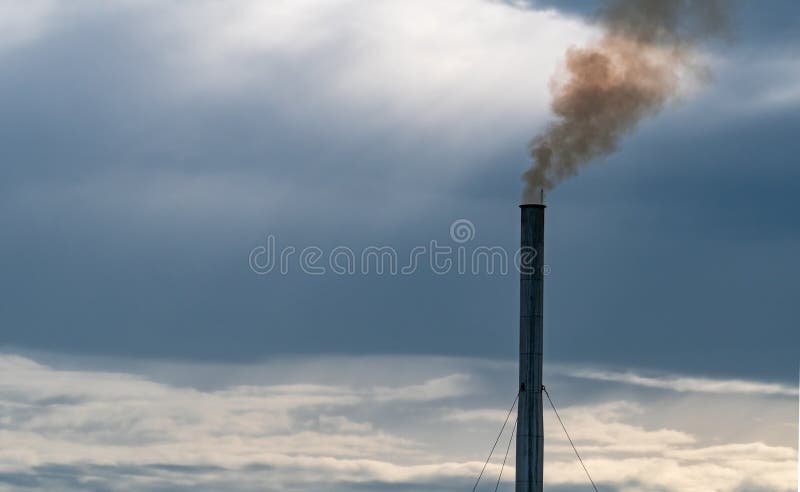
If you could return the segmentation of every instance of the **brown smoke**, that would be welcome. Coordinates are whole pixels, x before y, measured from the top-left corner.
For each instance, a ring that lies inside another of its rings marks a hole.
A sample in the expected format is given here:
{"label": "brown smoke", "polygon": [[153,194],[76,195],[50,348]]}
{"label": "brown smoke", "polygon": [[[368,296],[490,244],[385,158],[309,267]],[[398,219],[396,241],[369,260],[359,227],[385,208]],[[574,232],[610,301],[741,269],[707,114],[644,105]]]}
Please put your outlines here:
{"label": "brown smoke", "polygon": [[539,190],[550,189],[563,179],[576,174],[581,166],[598,157],[614,152],[621,136],[632,130],[641,119],[657,112],[677,94],[681,73],[690,73],[700,78],[708,73],[697,61],[695,46],[700,40],[724,33],[726,24],[725,0],[613,0],[597,16],[605,31],[601,39],[594,45],[583,48],[572,47],[566,52],[564,77],[555,76],[551,82],[552,110],[558,118],[530,143],[530,151],[534,164],[523,176],[526,183],[525,202],[537,202]]}

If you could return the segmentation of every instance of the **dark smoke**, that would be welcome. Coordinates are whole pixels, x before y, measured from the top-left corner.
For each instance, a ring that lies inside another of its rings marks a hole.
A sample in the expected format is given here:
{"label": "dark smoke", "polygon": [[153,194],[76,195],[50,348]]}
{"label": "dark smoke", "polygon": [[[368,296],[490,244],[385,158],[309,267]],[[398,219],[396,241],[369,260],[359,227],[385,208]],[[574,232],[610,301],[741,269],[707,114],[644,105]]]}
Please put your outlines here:
{"label": "dark smoke", "polygon": [[534,164],[523,176],[526,183],[525,202],[537,202],[539,190],[550,189],[563,179],[576,174],[579,168],[593,159],[614,152],[621,136],[632,130],[641,119],[657,112],[677,94],[680,73],[690,73],[701,79],[708,73],[697,61],[695,45],[703,39],[724,34],[727,28],[726,0],[615,0],[608,3],[597,17],[604,28],[604,36],[594,45],[582,48],[571,47],[565,54],[565,77],[555,77],[551,83],[552,110],[558,118],[530,143],[530,151]]}

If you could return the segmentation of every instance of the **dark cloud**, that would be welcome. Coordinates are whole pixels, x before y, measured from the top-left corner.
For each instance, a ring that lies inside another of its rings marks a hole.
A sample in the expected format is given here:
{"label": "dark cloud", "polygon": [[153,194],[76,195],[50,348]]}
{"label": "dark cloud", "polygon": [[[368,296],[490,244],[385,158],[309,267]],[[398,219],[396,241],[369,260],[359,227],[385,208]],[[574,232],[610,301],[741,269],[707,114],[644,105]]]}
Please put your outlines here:
{"label": "dark cloud", "polygon": [[[294,353],[439,353],[513,358],[516,345],[517,282],[513,276],[438,276],[427,272],[409,277],[257,277],[247,267],[248,252],[270,233],[298,247],[392,245],[403,253],[432,239],[447,240],[451,221],[465,216],[476,224],[479,243],[514,248],[518,237],[516,207],[528,128],[519,128],[519,140],[499,128],[480,133],[464,151],[422,125],[410,129],[385,107],[356,110],[322,104],[305,106],[298,117],[295,102],[315,97],[339,60],[328,60],[318,69],[310,62],[321,57],[264,61],[272,93],[257,84],[209,95],[186,93],[172,85],[180,67],[168,64],[168,37],[147,25],[148,13],[108,13],[70,19],[38,42],[2,54],[0,139],[0,226],[5,232],[0,250],[0,344],[36,349],[138,357],[239,360]],[[548,355],[549,359],[625,363],[729,374],[793,379],[798,342],[792,296],[798,265],[793,254],[799,234],[791,202],[797,194],[797,123],[790,106],[734,112],[748,93],[760,90],[766,81],[729,82],[743,72],[721,70],[707,97],[713,104],[696,111],[681,108],[644,127],[624,145],[625,149],[548,198]],[[730,49],[733,58],[768,40],[780,47],[791,31],[793,2],[739,16],[741,38]],[[724,101],[712,100],[719,87]]]}

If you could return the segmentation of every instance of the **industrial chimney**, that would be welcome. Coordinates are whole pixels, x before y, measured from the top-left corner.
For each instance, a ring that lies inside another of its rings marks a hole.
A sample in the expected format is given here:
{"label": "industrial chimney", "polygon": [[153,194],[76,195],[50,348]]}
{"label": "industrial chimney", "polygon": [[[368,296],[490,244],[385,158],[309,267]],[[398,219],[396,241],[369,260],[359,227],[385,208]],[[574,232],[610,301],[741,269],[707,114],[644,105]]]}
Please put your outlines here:
{"label": "industrial chimney", "polygon": [[542,394],[543,300],[544,264],[543,260],[544,232],[544,218],[545,204],[521,204],[520,295],[520,339],[518,423],[516,450],[516,492],[543,492],[543,409]]}

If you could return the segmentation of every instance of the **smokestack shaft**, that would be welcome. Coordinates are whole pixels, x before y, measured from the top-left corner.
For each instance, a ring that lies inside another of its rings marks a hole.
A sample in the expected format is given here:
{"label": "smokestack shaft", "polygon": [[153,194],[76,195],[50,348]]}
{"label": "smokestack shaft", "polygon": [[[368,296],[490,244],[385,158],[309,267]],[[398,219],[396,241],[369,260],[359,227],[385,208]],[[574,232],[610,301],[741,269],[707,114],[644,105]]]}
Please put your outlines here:
{"label": "smokestack shaft", "polygon": [[543,343],[544,221],[544,204],[521,205],[521,257],[520,280],[520,337],[518,427],[516,455],[516,492],[543,492],[543,410],[542,393]]}

